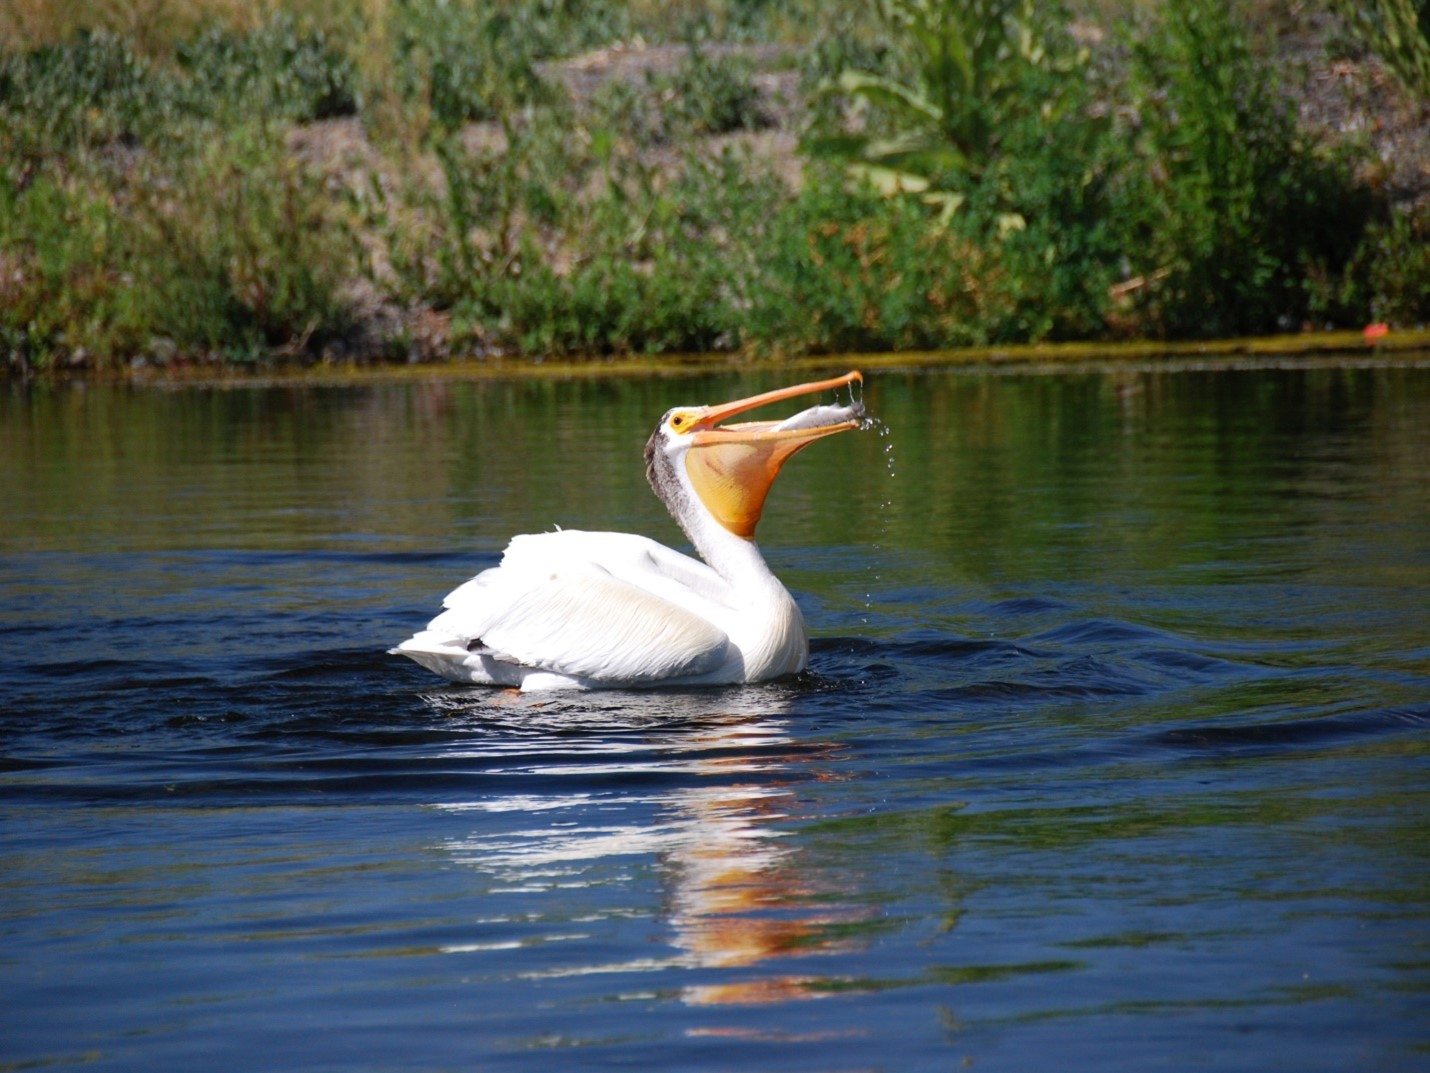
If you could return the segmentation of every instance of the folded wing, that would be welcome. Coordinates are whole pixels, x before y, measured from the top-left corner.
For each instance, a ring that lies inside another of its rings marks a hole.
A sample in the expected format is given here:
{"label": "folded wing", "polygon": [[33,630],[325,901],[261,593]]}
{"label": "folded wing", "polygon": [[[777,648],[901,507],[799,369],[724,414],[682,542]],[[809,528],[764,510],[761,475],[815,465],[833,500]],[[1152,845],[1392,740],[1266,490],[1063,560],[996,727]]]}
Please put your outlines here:
{"label": "folded wing", "polygon": [[560,569],[521,592],[490,619],[480,635],[481,648],[500,661],[574,677],[636,683],[703,674],[718,667],[724,660],[729,641],[724,632],[691,612],[620,579],[593,569]]}
{"label": "folded wing", "polygon": [[730,644],[725,632],[686,604],[700,605],[708,597],[695,591],[719,580],[705,565],[638,536],[566,531],[515,538],[498,568],[485,571],[447,596],[446,609],[422,632],[396,649],[455,680],[520,681],[523,672],[539,671],[580,679],[636,684],[699,676],[717,670],[729,656]]}

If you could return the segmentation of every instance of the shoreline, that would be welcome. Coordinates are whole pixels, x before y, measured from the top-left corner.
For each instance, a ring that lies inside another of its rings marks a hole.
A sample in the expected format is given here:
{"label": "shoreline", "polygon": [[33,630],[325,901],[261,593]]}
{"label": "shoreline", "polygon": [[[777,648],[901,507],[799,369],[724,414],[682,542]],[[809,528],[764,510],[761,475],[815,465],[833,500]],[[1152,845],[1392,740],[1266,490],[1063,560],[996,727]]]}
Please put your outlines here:
{"label": "shoreline", "polygon": [[571,359],[492,358],[410,363],[321,362],[299,367],[285,362],[266,368],[225,365],[145,366],[106,370],[47,371],[39,377],[8,376],[11,384],[114,384],[152,388],[306,386],[357,386],[389,383],[524,380],[618,379],[637,376],[672,377],[742,373],[800,373],[849,366],[872,372],[948,369],[971,373],[1061,374],[1120,370],[1181,372],[1201,369],[1409,367],[1430,366],[1430,329],[1394,331],[1368,342],[1363,333],[1347,331],[1279,335],[1208,341],[1155,341],[1054,343],[963,348],[951,350],[805,355],[782,359],[757,359],[724,353]]}

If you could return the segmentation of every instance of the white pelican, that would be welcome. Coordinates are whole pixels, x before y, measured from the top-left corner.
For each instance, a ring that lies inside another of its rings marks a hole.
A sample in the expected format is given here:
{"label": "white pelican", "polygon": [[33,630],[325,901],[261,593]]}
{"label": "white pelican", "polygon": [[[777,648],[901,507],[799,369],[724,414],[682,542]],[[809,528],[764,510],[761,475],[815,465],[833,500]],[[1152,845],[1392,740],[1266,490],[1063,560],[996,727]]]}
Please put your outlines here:
{"label": "white pelican", "polygon": [[717,406],[676,407],[664,415],[645,449],[650,484],[703,558],[704,563],[637,534],[567,530],[513,537],[497,567],[484,571],[446,596],[444,610],[426,628],[392,650],[455,682],[519,687],[523,691],[559,688],[621,688],[758,682],[800,671],[807,665],[808,643],[802,616],[790,594],[767,566],[753,538],[768,491],[783,464],[802,447],[826,436],[862,426],[863,402],[809,408],[783,421],[720,422],[763,405],[863,381],[854,370],[841,377],[779,389]]}

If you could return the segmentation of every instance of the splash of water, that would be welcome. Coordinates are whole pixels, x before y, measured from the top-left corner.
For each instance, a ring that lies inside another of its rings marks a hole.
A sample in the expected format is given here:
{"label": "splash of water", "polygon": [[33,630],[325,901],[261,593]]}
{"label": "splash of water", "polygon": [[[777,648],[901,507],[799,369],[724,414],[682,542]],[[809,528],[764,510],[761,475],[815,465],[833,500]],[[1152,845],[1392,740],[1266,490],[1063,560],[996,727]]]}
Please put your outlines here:
{"label": "splash of water", "polygon": [[879,530],[871,549],[874,553],[867,558],[866,572],[868,576],[869,588],[864,597],[864,614],[860,620],[866,628],[869,624],[869,612],[873,610],[874,592],[879,586],[882,580],[878,565],[883,544],[887,541],[894,494],[892,481],[897,477],[895,450],[891,428],[880,419],[865,414],[860,424],[860,430],[876,432],[883,442],[882,447],[887,475],[890,481],[885,484],[886,493],[881,499],[878,509]]}

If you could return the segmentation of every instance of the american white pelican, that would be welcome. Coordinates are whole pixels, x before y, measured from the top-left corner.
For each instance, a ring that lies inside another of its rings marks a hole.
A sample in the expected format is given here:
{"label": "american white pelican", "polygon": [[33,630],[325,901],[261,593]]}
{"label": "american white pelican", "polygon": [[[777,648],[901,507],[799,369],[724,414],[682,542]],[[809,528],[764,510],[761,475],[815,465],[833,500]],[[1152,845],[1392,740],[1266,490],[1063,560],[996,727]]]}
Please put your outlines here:
{"label": "american white pelican", "polygon": [[798,450],[823,437],[862,426],[863,402],[812,407],[782,421],[750,421],[722,426],[724,420],[763,405],[861,382],[861,373],[853,371],[841,377],[779,389],[721,405],[676,407],[665,414],[646,446],[647,475],[653,489],[702,556],[704,563],[637,534],[567,530],[513,537],[497,567],[484,571],[446,596],[444,610],[426,628],[392,650],[453,681],[537,689],[675,686],[757,682],[800,671],[807,665],[808,643],[802,616],[790,594],[769,569],[753,539],[769,489],[783,464]]}

